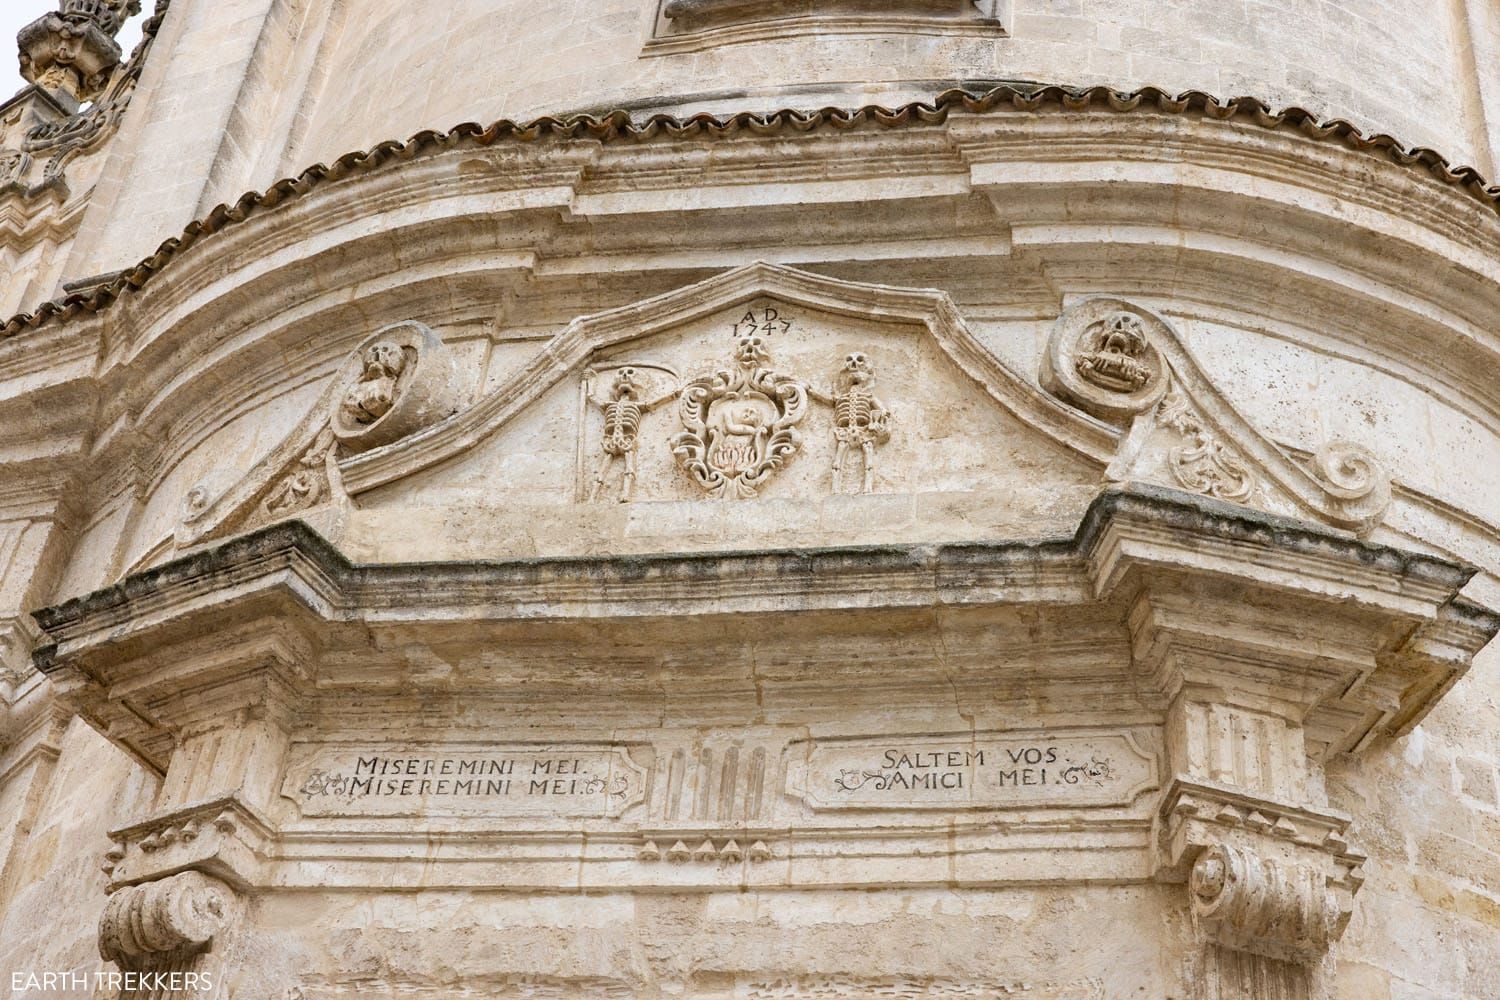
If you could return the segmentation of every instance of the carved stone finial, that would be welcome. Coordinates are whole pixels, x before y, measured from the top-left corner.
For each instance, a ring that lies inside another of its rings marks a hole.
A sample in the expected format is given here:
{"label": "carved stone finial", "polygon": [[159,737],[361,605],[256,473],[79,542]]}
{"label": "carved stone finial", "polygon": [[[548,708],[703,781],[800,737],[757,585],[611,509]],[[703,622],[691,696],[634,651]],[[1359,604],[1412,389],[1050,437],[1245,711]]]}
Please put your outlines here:
{"label": "carved stone finial", "polygon": [[59,11],[45,15],[24,27],[17,35],[21,72],[25,79],[55,94],[64,95],[74,105],[92,98],[102,90],[121,60],[122,50],[114,38],[128,17],[140,11],[140,0],[62,0]]}
{"label": "carved stone finial", "polygon": [[128,969],[203,950],[227,924],[235,896],[227,884],[200,872],[188,871],[159,880],[118,890],[109,899],[99,926],[99,948],[101,957]]}
{"label": "carved stone finial", "polygon": [[1309,866],[1269,859],[1239,848],[1220,844],[1208,848],[1199,856],[1190,873],[1189,888],[1194,921],[1212,941],[1226,947],[1292,961],[1307,961],[1323,954],[1341,933],[1344,922],[1338,902],[1322,874]]}

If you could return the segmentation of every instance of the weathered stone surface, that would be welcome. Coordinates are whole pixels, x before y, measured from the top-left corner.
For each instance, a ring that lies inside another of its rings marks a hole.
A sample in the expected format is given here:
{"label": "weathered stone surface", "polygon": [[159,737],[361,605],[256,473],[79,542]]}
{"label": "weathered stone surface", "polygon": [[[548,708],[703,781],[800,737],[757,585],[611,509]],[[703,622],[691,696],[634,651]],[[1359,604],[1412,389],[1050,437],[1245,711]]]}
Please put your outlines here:
{"label": "weathered stone surface", "polygon": [[[68,0],[19,39],[37,81],[0,109],[0,311],[0,368],[0,976],[15,996],[312,998],[496,996],[793,1000],[872,997],[1481,1000],[1500,977],[1500,653],[1500,211],[1485,179],[1500,148],[1500,15],[1484,2],[1271,4],[940,0],[621,0],[567,5],[160,0],[129,59],[108,41],[133,3]],[[466,118],[502,123],[377,143]]]}

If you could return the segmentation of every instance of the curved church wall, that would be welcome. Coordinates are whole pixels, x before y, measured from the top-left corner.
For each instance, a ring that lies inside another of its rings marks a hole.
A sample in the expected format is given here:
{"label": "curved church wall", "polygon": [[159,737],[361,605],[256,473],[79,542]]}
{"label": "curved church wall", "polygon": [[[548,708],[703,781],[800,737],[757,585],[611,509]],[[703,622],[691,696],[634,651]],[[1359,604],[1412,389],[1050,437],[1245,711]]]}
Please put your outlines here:
{"label": "curved church wall", "polygon": [[[1130,0],[1126,2],[1006,0],[952,3],[951,25],[939,17],[903,26],[857,27],[858,4],[834,2],[790,4],[790,20],[756,14],[734,22],[761,30],[672,33],[654,0],[552,5],[542,17],[525,3],[490,0],[414,17],[409,4],[383,0],[348,10],[333,7],[319,60],[327,74],[302,105],[310,124],[283,163],[288,169],[429,127],[624,107],[676,113],[899,103],[929,98],[941,87],[1007,81],[1206,91],[1219,97],[1254,96],[1277,108],[1300,105],[1325,118],[1348,118],[1367,130],[1390,132],[1409,144],[1434,146],[1461,161],[1484,163],[1491,153],[1476,103],[1480,78],[1497,87],[1494,64],[1474,63],[1470,33],[1486,34],[1484,4],[1448,2],[1419,6],[1394,0],[1287,3]],[[945,4],[911,3],[912,16]],[[885,4],[893,21],[902,4]]]}
{"label": "curved church wall", "polygon": [[[925,0],[900,13],[864,0],[622,0],[548,7],[173,0],[128,118],[64,269],[101,272],[193,215],[209,219],[181,243],[0,336],[0,462],[0,970],[194,970],[237,997],[556,996],[779,1000],[890,996],[1331,1000],[1482,1000],[1500,975],[1500,652],[1500,220],[1494,191],[1346,134],[1266,121],[1251,108],[1006,102],[896,120],[813,115],[744,127],[450,135],[317,172],[212,216],[212,203],[357,146],[456,120],[615,108],[725,111],[917,100],[956,80],[1156,85],[1302,105],[1479,162],[1488,158],[1494,12],[1479,2],[1188,3]],[[202,129],[184,130],[179,96],[191,89]]]}

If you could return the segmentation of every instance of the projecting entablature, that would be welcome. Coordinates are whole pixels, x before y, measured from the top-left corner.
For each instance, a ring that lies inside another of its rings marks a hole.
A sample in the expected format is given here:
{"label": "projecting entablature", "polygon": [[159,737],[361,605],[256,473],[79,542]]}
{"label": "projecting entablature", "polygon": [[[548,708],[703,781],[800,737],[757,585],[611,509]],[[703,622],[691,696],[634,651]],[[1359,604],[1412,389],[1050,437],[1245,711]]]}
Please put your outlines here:
{"label": "projecting entablature", "polygon": [[[1182,883],[1210,947],[1311,968],[1341,936],[1365,873],[1350,816],[1325,804],[1322,762],[1408,730],[1457,678],[1500,621],[1457,596],[1472,570],[1201,496],[1142,486],[1102,491],[1071,535],[1033,541],[533,560],[355,564],[298,520],[259,529],[36,615],[47,635],[36,660],[63,700],[165,780],[156,812],[114,832],[104,865],[120,907],[148,906],[147,893],[210,893],[228,913],[248,899],[300,888],[469,889],[492,883],[553,891],[771,891],[886,886],[992,887],[1033,883]],[[705,712],[735,723],[705,736],[695,722]],[[751,511],[759,500],[701,500]],[[100,940],[120,934],[107,914]]]}

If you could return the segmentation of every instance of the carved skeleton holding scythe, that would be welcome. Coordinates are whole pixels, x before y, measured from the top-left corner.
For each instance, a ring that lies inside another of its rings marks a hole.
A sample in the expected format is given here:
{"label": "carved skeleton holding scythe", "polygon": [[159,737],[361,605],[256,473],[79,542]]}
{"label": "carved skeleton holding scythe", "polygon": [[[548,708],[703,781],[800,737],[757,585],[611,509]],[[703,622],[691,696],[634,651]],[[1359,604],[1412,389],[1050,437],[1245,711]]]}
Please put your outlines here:
{"label": "carved skeleton holding scythe", "polygon": [[843,473],[851,451],[857,447],[862,455],[863,473],[860,493],[872,493],[875,473],[875,447],[888,441],[891,435],[889,409],[874,395],[875,373],[867,355],[861,352],[847,354],[833,401],[836,448],[832,466],[834,493],[843,493]]}

